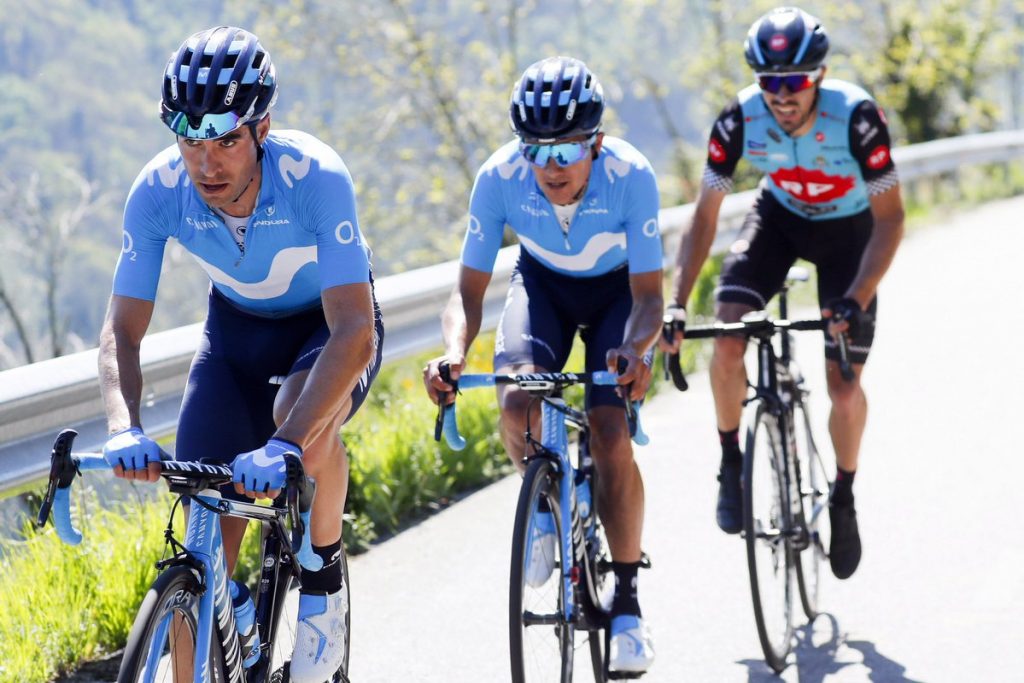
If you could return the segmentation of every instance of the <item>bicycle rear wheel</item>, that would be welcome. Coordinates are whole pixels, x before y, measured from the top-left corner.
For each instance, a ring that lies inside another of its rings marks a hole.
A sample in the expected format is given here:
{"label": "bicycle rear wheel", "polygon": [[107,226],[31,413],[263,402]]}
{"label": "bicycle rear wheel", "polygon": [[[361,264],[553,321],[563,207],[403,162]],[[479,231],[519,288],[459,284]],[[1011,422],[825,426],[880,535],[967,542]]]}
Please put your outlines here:
{"label": "bicycle rear wheel", "polygon": [[749,405],[744,460],[744,530],[754,614],[759,638],[767,663],[776,673],[785,668],[793,637],[792,614],[793,579],[792,554],[787,536],[791,526],[791,509],[785,471],[782,438],[777,420],[762,400]]}
{"label": "bicycle rear wheel", "polygon": [[828,507],[832,477],[828,472],[814,441],[809,414],[802,400],[794,405],[794,427],[801,481],[800,502],[804,525],[807,531],[809,545],[797,554],[797,578],[803,610],[809,620],[813,620],[820,612],[821,582],[828,573],[828,549],[830,541],[830,526],[828,516]]}
{"label": "bicycle rear wheel", "polygon": [[[510,574],[509,613],[511,670],[513,683],[568,683],[572,680],[574,627],[567,617],[570,612],[566,603],[561,559],[563,555],[559,495],[559,475],[552,463],[543,459],[535,459],[528,466],[522,484],[514,524]],[[545,499],[555,521],[554,570],[541,585],[531,585],[527,580],[526,563],[530,560],[531,534],[540,499]]]}
{"label": "bicycle rear wheel", "polygon": [[[182,566],[172,566],[158,576],[145,597],[139,609],[127,642],[118,676],[117,683],[169,683],[173,681],[192,680],[193,657],[198,627],[198,614],[201,586],[193,569]],[[216,636],[212,639],[210,668],[214,681],[226,681],[220,640]],[[178,654],[172,653],[172,644]]]}

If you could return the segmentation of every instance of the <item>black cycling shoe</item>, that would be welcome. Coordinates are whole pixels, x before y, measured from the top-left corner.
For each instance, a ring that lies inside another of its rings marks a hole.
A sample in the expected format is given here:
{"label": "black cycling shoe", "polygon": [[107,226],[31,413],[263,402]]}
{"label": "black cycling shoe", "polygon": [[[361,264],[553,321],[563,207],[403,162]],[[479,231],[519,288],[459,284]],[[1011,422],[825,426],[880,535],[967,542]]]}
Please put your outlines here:
{"label": "black cycling shoe", "polygon": [[717,525],[725,532],[731,534],[737,534],[742,530],[743,524],[742,515],[743,509],[741,487],[742,460],[723,460],[718,477],[719,488],[716,512]]}
{"label": "black cycling shoe", "polygon": [[862,550],[854,505],[839,505],[831,504],[830,509],[831,539],[829,554],[830,563],[833,574],[839,579],[847,579],[855,572],[859,564]]}

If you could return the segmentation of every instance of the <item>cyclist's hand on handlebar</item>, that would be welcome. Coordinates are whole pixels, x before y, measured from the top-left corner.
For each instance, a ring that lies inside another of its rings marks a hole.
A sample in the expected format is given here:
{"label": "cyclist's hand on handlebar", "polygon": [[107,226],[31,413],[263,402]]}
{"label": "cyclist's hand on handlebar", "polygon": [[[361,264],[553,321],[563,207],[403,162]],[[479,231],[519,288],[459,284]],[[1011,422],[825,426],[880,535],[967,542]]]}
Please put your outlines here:
{"label": "cyclist's hand on handlebar", "polygon": [[856,336],[867,327],[873,324],[873,316],[863,310],[859,302],[851,297],[843,297],[828,301],[822,311],[822,316],[830,319],[828,330],[829,335],[835,339],[841,334],[845,333],[850,337]]}
{"label": "cyclist's hand on handlebar", "polygon": [[430,360],[423,369],[423,379],[425,388],[432,402],[437,404],[441,393],[445,393],[447,399],[446,403],[451,405],[455,400],[454,388],[442,378],[440,369],[441,365],[447,365],[451,379],[458,379],[465,364],[464,356],[451,353]]}
{"label": "cyclist's hand on handlebar", "polygon": [[237,455],[232,464],[234,489],[238,493],[251,498],[276,498],[280,493],[280,489],[284,486],[286,474],[285,453],[293,453],[301,458],[303,450],[299,446],[283,439],[271,438],[264,447]]}
{"label": "cyclist's hand on handlebar", "polygon": [[675,303],[667,305],[663,318],[663,333],[658,340],[658,348],[662,351],[671,354],[676,354],[685,335],[686,312],[685,308]]}
{"label": "cyclist's hand on handlebar", "polygon": [[[617,381],[620,386],[628,385],[629,393],[628,400],[635,401],[643,399],[652,381],[651,360],[652,353],[650,352],[643,357],[637,356],[634,350],[628,347],[620,347],[609,350],[606,355],[606,363],[610,372],[619,372],[620,360],[625,362],[625,369],[617,376]],[[621,396],[623,390],[619,389]]]}
{"label": "cyclist's hand on handlebar", "polygon": [[141,428],[134,426],[114,433],[109,437],[103,448],[104,459],[113,469],[115,476],[129,480],[154,482],[160,479],[160,449],[157,443],[145,434]]}

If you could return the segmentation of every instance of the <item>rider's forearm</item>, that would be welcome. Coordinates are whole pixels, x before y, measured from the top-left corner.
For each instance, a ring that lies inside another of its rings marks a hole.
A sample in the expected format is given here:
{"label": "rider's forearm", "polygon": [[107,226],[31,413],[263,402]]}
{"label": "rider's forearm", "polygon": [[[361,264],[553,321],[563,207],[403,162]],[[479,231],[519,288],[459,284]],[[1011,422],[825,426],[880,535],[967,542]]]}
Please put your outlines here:
{"label": "rider's forearm", "polygon": [[375,355],[375,330],[373,320],[359,321],[350,319],[342,326],[332,332],[319,356],[310,371],[299,397],[285,421],[279,427],[274,436],[297,444],[304,448],[335,422],[339,411],[352,393],[360,377]]}
{"label": "rider's forearm", "polygon": [[98,369],[102,395],[110,434],[133,426],[141,426],[140,410],[143,381],[140,359],[140,345],[131,342],[124,334],[117,334],[108,323],[102,328],[98,358]]}
{"label": "rider's forearm", "polygon": [[904,232],[903,216],[901,215],[890,219],[877,220],[861,260],[857,275],[847,292],[847,296],[854,298],[865,310],[874,297],[879,284],[892,262]]}
{"label": "rider's forearm", "polygon": [[716,231],[716,220],[707,218],[696,213],[690,225],[682,234],[673,275],[673,301],[669,302],[685,307],[705,261],[709,255]]}
{"label": "rider's forearm", "polygon": [[482,301],[474,303],[466,300],[457,288],[452,293],[449,301],[442,315],[442,331],[446,352],[451,356],[465,356],[470,346],[478,334],[482,323]]}
{"label": "rider's forearm", "polygon": [[641,357],[652,347],[661,332],[662,320],[663,300],[661,296],[634,297],[630,315],[626,322],[622,345],[633,350],[636,356]]}

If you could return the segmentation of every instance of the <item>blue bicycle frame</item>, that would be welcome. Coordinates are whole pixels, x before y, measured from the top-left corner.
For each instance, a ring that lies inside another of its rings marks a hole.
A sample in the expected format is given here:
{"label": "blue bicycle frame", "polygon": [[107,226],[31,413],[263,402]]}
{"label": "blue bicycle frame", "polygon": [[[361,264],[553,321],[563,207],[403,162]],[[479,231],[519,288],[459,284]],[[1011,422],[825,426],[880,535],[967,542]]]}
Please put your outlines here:
{"label": "blue bicycle frame", "polygon": [[[564,595],[572,613],[564,615],[569,623],[575,623],[579,606],[575,593],[579,577],[573,577],[573,568],[579,564],[573,556],[574,549],[584,547],[573,542],[574,522],[573,510],[576,499],[575,485],[576,471],[570,460],[568,433],[565,423],[565,404],[562,399],[546,395],[541,404],[541,420],[542,426],[541,445],[545,451],[558,455],[557,466],[560,483],[560,499],[562,550],[561,564]],[[604,371],[583,374],[567,373],[539,373],[519,375],[487,374],[467,374],[458,378],[457,384],[460,389],[491,387],[501,384],[514,384],[531,393],[548,394],[560,386],[589,383],[595,385],[614,386],[618,384],[616,373]],[[467,443],[458,431],[455,408],[453,404],[445,409],[442,418],[442,431],[449,446],[454,450],[462,450]],[[630,428],[633,441],[639,445],[645,445],[650,441],[640,425],[638,415],[638,402],[633,402],[626,414],[634,415]]]}
{"label": "blue bicycle frame", "polygon": [[[230,683],[244,683],[245,677],[232,603],[228,589],[228,576],[219,519],[222,514],[263,521],[269,521],[279,516],[282,511],[269,507],[223,499],[216,489],[206,489],[193,497],[195,504],[190,506],[185,536],[184,551],[199,574],[203,585],[214,589],[201,591],[197,613],[197,628],[193,667],[193,683],[207,683],[211,682],[210,659],[214,627],[218,629],[220,642],[224,647],[225,678]],[[59,537],[67,544],[76,545],[82,541],[82,533],[72,525],[70,511],[70,483],[56,489],[53,499],[54,523]],[[225,466],[194,462],[162,461],[165,472],[202,473],[231,477],[231,469]],[[303,567],[315,571],[322,567],[322,559],[312,551],[309,529],[310,510],[300,513],[304,530],[297,558]],[[77,470],[112,469],[101,454],[78,453],[72,456],[71,461]],[[151,649],[146,665],[146,683],[150,683],[156,675],[163,652]],[[155,642],[164,642],[173,617],[169,614],[153,635]]]}

